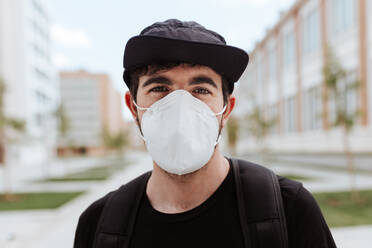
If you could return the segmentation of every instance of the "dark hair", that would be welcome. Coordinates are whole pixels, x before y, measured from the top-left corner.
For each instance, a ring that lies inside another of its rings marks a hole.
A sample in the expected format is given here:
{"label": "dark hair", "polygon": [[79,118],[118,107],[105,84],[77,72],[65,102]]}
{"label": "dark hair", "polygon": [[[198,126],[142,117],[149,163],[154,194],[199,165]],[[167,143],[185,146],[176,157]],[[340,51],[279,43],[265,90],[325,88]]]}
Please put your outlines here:
{"label": "dark hair", "polygon": [[[130,79],[129,90],[135,101],[137,101],[136,96],[137,98],[137,92],[139,84],[139,77],[145,75],[150,75],[154,74],[159,71],[171,69],[178,66],[182,64],[186,64],[191,67],[196,66],[201,66],[197,64],[196,64],[180,62],[167,62],[165,63],[161,63],[153,64],[141,67],[135,69],[130,72]],[[230,85],[228,81],[221,75],[222,81],[222,89],[224,104],[225,105],[227,104],[228,98],[230,94],[229,85]]]}

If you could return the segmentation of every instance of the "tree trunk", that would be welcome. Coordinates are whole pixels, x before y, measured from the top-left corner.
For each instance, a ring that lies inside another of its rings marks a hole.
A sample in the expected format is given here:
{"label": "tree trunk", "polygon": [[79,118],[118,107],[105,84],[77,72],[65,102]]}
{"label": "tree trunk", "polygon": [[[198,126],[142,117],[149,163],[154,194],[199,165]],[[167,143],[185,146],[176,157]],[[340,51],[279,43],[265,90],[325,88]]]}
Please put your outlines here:
{"label": "tree trunk", "polygon": [[355,166],[353,158],[353,155],[350,149],[349,131],[344,127],[343,130],[344,152],[347,164],[347,169],[349,174],[350,182],[351,197],[353,201],[358,202],[360,201],[360,197],[359,192],[357,189],[356,183]]}

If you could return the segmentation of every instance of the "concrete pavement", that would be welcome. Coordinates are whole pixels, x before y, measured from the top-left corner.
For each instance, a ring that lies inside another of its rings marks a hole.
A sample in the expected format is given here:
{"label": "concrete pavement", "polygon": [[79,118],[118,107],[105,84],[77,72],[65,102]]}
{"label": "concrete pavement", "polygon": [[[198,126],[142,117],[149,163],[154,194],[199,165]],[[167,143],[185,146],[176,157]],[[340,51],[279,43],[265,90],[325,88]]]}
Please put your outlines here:
{"label": "concrete pavement", "polygon": [[[288,157],[289,160],[281,159],[265,162],[265,166],[273,170],[276,174],[285,175],[295,175],[309,178],[311,179],[302,183],[311,193],[322,192],[329,192],[346,191],[350,190],[350,175],[346,172],[342,170],[336,170],[324,168],[321,163],[325,161],[320,158],[313,158],[307,157],[307,161],[302,160],[304,164],[297,165],[296,161],[302,157],[292,158]],[[356,226],[331,228],[331,231],[338,248],[369,248],[372,243],[372,225],[368,225],[364,226]],[[364,173],[360,171],[355,176],[356,185],[358,189],[372,189],[372,175],[369,173]],[[369,158],[365,157],[363,163],[359,164],[359,168],[363,168],[369,170],[368,165]],[[332,162],[335,169],[343,166],[342,163],[338,164],[344,158],[338,158]],[[243,157],[253,162],[261,164],[263,163],[259,157],[254,157],[250,156],[249,158]],[[315,161],[316,165],[312,167],[310,161]],[[334,158],[330,154],[327,159]],[[291,163],[287,162],[291,159]],[[361,161],[360,159],[355,161]]]}
{"label": "concrete pavement", "polygon": [[[0,193],[3,193],[7,189],[11,189],[12,192],[24,192],[53,191],[55,190],[59,191],[65,189],[60,187],[61,183],[37,183],[37,181],[51,177],[58,177],[67,174],[80,171],[89,168],[108,164],[112,162],[112,158],[90,157],[74,157],[72,158],[67,158],[50,161],[49,165],[43,164],[26,165],[10,164],[5,167],[0,167],[0,178],[2,179],[0,185]],[[67,182],[64,185],[67,189],[71,188],[73,190],[83,190],[89,188],[89,182]],[[6,180],[8,183],[4,184],[2,180]]]}
{"label": "concrete pavement", "polygon": [[[55,210],[21,211],[10,211],[0,212],[0,223],[8,223],[0,225],[0,247],[13,248],[47,248],[51,247],[56,248],[61,248],[72,247],[75,229],[80,215],[91,203],[109,192],[116,189],[123,184],[135,177],[151,169],[152,165],[151,159],[147,156],[142,156],[142,154],[132,153],[128,159],[138,161],[128,166],[121,172],[115,175],[107,181],[90,183],[88,192],[82,196],[75,199]],[[65,183],[60,184],[63,188]],[[90,164],[87,166],[95,166]]]}
{"label": "concrete pavement", "polygon": [[[347,161],[344,155],[340,154],[273,154],[272,158],[283,163],[286,162],[298,165],[305,165],[318,166],[339,169],[347,169]],[[372,173],[372,154],[353,154],[353,161],[355,165],[355,169]]]}
{"label": "concrete pavement", "polygon": [[340,228],[332,228],[332,234],[338,247],[339,248],[367,248],[371,247],[372,241],[372,224],[367,226],[344,227]]}
{"label": "concrete pavement", "polygon": [[[151,169],[152,163],[150,157],[143,153],[131,153],[128,158],[135,162],[108,180],[103,182],[98,182],[90,183],[84,186],[89,191],[84,195],[79,197],[56,210],[38,211],[28,211],[0,212],[0,223],[7,223],[7,225],[0,225],[0,247],[11,248],[50,248],[52,243],[54,248],[59,248],[72,247],[74,234],[78,218],[82,211],[94,201],[105,194],[146,171]],[[334,191],[347,190],[349,186],[348,175],[341,171],[315,170],[309,167],[301,167],[289,166],[285,163],[275,162],[267,166],[271,168],[278,174],[294,174],[312,178],[315,180],[304,182],[305,187],[312,192]],[[339,248],[368,248],[372,242],[372,226],[358,226],[354,227],[332,228],[331,231]],[[372,176],[360,174],[357,177],[358,188],[372,188]],[[90,165],[88,162],[85,166],[94,166],[93,161]],[[67,184],[73,190],[73,184]],[[102,163],[96,159],[96,163]],[[83,161],[81,167],[84,168]]]}

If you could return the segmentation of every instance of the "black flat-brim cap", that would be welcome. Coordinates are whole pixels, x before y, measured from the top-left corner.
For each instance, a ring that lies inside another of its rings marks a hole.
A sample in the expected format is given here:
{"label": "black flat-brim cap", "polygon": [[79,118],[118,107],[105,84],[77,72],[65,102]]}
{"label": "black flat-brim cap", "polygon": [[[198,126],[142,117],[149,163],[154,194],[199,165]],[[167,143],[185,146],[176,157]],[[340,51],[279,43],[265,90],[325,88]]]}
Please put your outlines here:
{"label": "black flat-brim cap", "polygon": [[164,22],[158,22],[146,28],[137,36],[132,37],[127,43],[124,52],[123,67],[125,68],[123,78],[129,89],[130,79],[130,72],[135,69],[152,64],[162,64],[170,62],[177,62],[197,64],[207,66],[211,68],[226,79],[229,83],[228,87],[229,93],[233,93],[234,83],[237,82],[243,73],[249,61],[249,56],[245,51],[239,48],[227,45],[224,38],[216,32],[207,29],[195,22],[182,22],[175,19],[171,19]]}

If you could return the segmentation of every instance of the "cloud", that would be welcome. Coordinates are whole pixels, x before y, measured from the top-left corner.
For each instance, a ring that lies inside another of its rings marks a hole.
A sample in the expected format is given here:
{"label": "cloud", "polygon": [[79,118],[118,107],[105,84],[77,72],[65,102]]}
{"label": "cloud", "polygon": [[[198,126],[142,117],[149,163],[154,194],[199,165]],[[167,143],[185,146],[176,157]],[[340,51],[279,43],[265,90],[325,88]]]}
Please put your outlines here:
{"label": "cloud", "polygon": [[71,61],[68,57],[63,54],[59,53],[53,55],[53,61],[54,65],[55,65],[60,68],[63,68],[71,66]]}
{"label": "cloud", "polygon": [[63,27],[59,25],[53,25],[51,31],[52,39],[56,42],[63,45],[71,46],[75,46],[83,48],[90,48],[92,47],[92,43],[91,41],[83,30],[77,29],[71,29]]}

